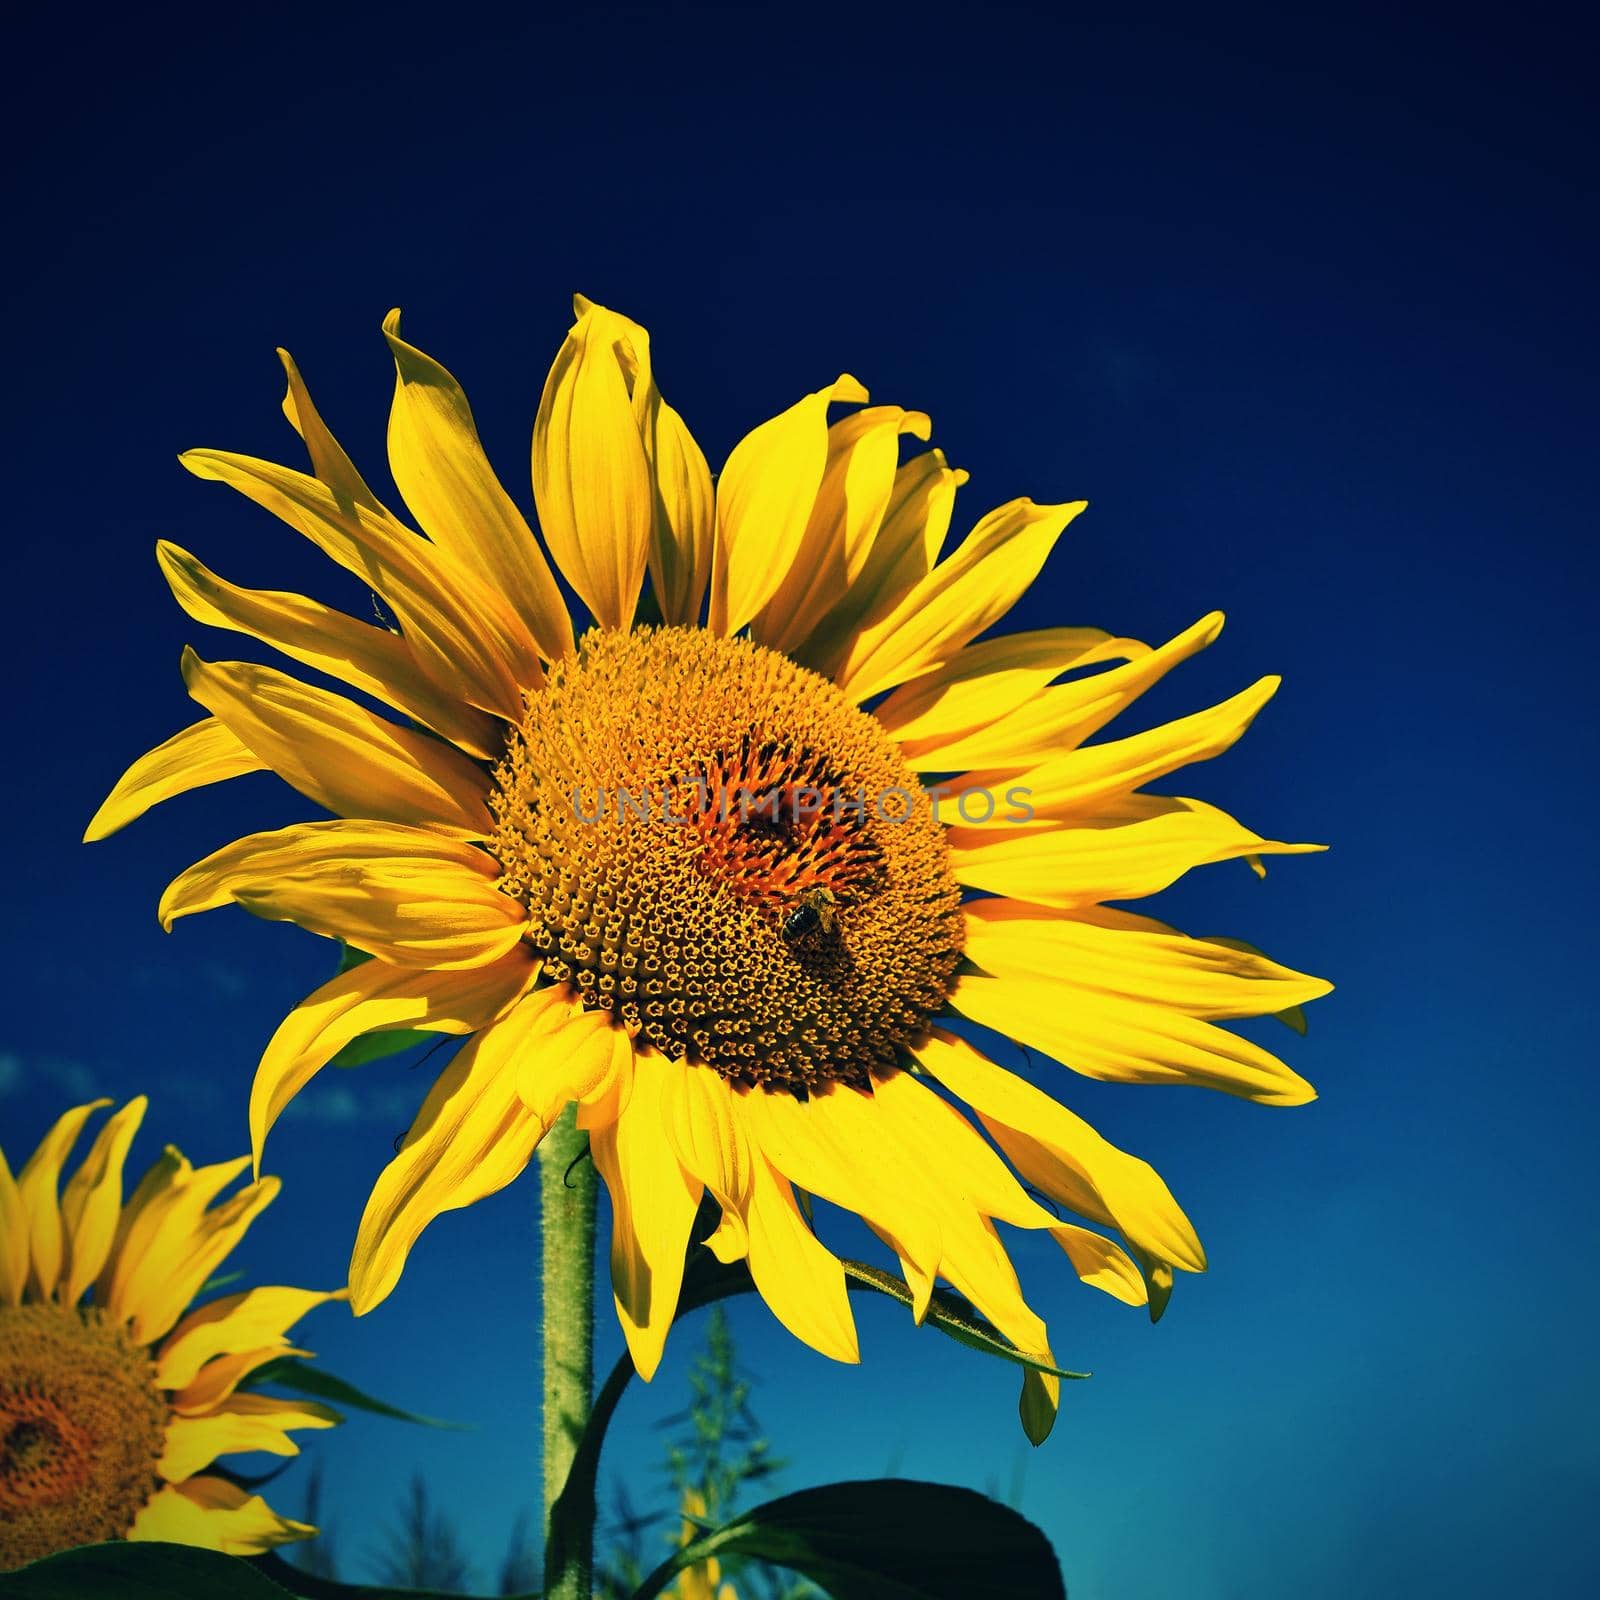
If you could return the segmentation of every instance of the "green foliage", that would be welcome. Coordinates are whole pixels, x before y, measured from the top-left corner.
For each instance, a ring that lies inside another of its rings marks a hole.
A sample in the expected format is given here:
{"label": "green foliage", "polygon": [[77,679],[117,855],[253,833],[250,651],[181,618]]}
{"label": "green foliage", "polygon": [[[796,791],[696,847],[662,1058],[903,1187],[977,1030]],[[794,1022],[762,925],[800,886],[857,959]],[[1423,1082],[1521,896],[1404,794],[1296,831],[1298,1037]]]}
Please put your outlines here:
{"label": "green foliage", "polygon": [[359,1036],[340,1049],[329,1061],[328,1066],[345,1069],[356,1068],[405,1051],[423,1043],[441,1043],[439,1034],[413,1029],[399,1029],[371,1033]]}
{"label": "green foliage", "polygon": [[403,1589],[463,1589],[471,1582],[471,1568],[455,1530],[447,1517],[432,1505],[424,1478],[420,1473],[413,1476],[398,1522],[373,1564],[381,1583]]}
{"label": "green foliage", "polygon": [[541,1553],[533,1537],[530,1517],[525,1511],[516,1519],[498,1577],[497,1594],[502,1597],[523,1595],[538,1588],[542,1573]]}
{"label": "green foliage", "polygon": [[111,1542],[66,1551],[0,1577],[0,1595],[7,1600],[88,1600],[92,1597],[116,1597],[120,1600],[265,1600],[285,1600],[286,1590],[242,1561],[176,1544]]}
{"label": "green foliage", "polygon": [[66,1551],[0,1577],[0,1596],[5,1600],[288,1600],[291,1595],[306,1600],[463,1600],[457,1596],[434,1591],[345,1585],[312,1576],[271,1555],[251,1561],[177,1544],[117,1541]]}
{"label": "green foliage", "polygon": [[682,1548],[635,1592],[634,1600],[647,1600],[661,1593],[676,1572],[710,1558],[741,1554],[788,1568],[820,1584],[832,1600],[968,1600],[977,1595],[1004,1594],[1011,1600],[1066,1600],[1057,1558],[1041,1531],[1016,1513],[970,1490],[903,1479],[879,1479],[835,1484],[799,1492],[754,1508]]}
{"label": "green foliage", "polygon": [[311,1576],[331,1580],[337,1577],[336,1545],[323,1504],[324,1464],[320,1456],[312,1466],[306,1486],[303,1520],[318,1529],[317,1536],[293,1547],[294,1563]]}
{"label": "green foliage", "polygon": [[[1066,1380],[1086,1380],[1091,1374],[1056,1367],[1031,1353],[1020,1350],[964,1300],[948,1290],[935,1289],[924,1322],[971,1349]],[[902,1277],[855,1260],[844,1260],[843,1265],[850,1286],[870,1290],[911,1306],[914,1297]]]}
{"label": "green foliage", "polygon": [[[923,1323],[968,1347],[1033,1370],[1072,1380],[1086,1380],[1091,1374],[1055,1367],[1034,1354],[1019,1349],[962,1298],[946,1289],[935,1290]],[[755,1289],[746,1264],[722,1265],[703,1247],[693,1250],[685,1275],[679,1315]],[[846,1257],[842,1262],[849,1289],[883,1294],[909,1307],[915,1302],[912,1292],[901,1276]]]}
{"label": "green foliage", "polygon": [[[664,1476],[670,1491],[670,1505],[662,1515],[635,1516],[625,1486],[619,1483],[614,1496],[613,1548],[597,1567],[597,1595],[603,1600],[624,1600],[640,1585],[655,1557],[646,1555],[644,1539],[647,1532],[677,1544],[684,1504],[696,1504],[708,1525],[717,1523],[733,1513],[746,1486],[766,1480],[782,1469],[751,1407],[749,1382],[740,1374],[734,1337],[724,1307],[713,1305],[703,1346],[689,1372],[690,1398],[685,1410],[663,1420],[662,1427],[671,1430],[665,1446]],[[808,1585],[786,1584],[771,1572],[744,1571],[736,1555],[724,1575],[735,1582],[742,1600],[796,1600],[812,1592]]]}
{"label": "green foliage", "polygon": [[[439,1036],[422,1030],[398,1029],[369,1033],[351,1040],[332,1057],[328,1065],[339,1068],[355,1068],[399,1053],[425,1042],[439,1042]],[[367,953],[352,946],[341,944],[341,955],[336,974],[342,974],[373,958]]]}
{"label": "green foliage", "polygon": [[258,1368],[241,1387],[253,1390],[268,1385],[337,1405],[341,1405],[409,1423],[443,1429],[467,1431],[467,1425],[440,1420],[402,1409],[368,1395],[348,1382],[298,1357],[280,1357]]}
{"label": "green foliage", "polygon": [[692,1366],[689,1376],[691,1397],[688,1409],[665,1423],[682,1430],[667,1443],[667,1475],[680,1504],[686,1492],[698,1494],[704,1502],[706,1519],[715,1523],[732,1510],[742,1486],[763,1480],[782,1468],[774,1458],[750,1405],[750,1385],[739,1375],[734,1338],[723,1306],[717,1305],[708,1319],[705,1347]]}

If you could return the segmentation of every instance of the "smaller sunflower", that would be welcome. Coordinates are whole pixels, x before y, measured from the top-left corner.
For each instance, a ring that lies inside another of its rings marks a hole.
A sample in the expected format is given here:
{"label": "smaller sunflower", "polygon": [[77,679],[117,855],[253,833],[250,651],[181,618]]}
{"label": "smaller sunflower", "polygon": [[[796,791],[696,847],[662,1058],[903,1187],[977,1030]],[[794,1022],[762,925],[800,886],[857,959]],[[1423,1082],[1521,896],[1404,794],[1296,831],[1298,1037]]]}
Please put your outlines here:
{"label": "smaller sunflower", "polygon": [[189,1305],[281,1187],[276,1177],[252,1181],[225,1200],[218,1197],[251,1165],[248,1157],[196,1169],[170,1145],[123,1204],[123,1165],[148,1103],[138,1096],[110,1118],[63,1191],[61,1172],[90,1116],[112,1102],[103,1098],[64,1112],[15,1178],[0,1149],[0,1572],[67,1548],[119,1539],[170,1541],[246,1556],[315,1534],[315,1527],[284,1517],[226,1476],[205,1472],[220,1455],[252,1451],[296,1455],[289,1429],[331,1427],[342,1418],[317,1402],[239,1391],[240,1382],[272,1359],[309,1353],[289,1346],[288,1329],[312,1307],[345,1295],[272,1285]]}

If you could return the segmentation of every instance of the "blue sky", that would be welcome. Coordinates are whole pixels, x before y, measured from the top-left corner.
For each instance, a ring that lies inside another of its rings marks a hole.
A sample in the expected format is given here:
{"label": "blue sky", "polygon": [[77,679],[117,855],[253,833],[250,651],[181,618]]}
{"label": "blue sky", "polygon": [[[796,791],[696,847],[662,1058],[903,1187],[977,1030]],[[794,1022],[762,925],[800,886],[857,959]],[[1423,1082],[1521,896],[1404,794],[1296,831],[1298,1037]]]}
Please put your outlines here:
{"label": "blue sky", "polygon": [[[197,444],[293,459],[273,345],[287,344],[356,460],[380,475],[391,372],[377,326],[388,308],[466,383],[492,456],[517,494],[541,382],[577,289],[648,324],[663,387],[715,460],[753,423],[847,368],[883,399],[931,411],[937,443],[971,473],[957,528],[1011,495],[1089,499],[1013,624],[1082,623],[1164,638],[1215,606],[1230,614],[1222,641],[1148,697],[1148,716],[1199,708],[1274,670],[1286,685],[1241,746],[1185,785],[1277,837],[1330,841],[1329,855],[1207,870],[1166,898],[1170,921],[1245,938],[1339,985],[1286,1052],[1323,1098],[1289,1112],[1188,1092],[1053,1080],[1075,1107],[1161,1167],[1208,1241],[1211,1273],[1184,1281],[1161,1327],[1070,1282],[1049,1246],[1020,1241],[1017,1256],[1068,1364],[1093,1368],[1040,1452],[1021,1442],[1012,1375],[910,1326],[896,1307],[861,1305],[865,1364],[847,1371],[799,1349],[756,1304],[734,1313],[759,1412],[799,1484],[890,1470],[1003,1490],[1021,1473],[1022,1505],[1056,1540],[1074,1599],[1592,1592],[1600,1573],[1586,1521],[1597,1484],[1592,1051],[1593,680],[1594,213],[1579,184],[1594,162],[1571,37],[1286,21],[1251,28],[1082,26],[1039,12],[589,12],[548,24],[404,11],[348,22],[283,9],[265,18],[26,24],[4,118],[12,151],[8,435],[8,1004],[0,1042],[0,1138],[15,1159],[68,1098],[152,1092],[143,1157],[169,1138],[209,1160],[242,1150],[248,1074],[279,1015],[329,971],[319,940],[226,911],[160,934],[153,907],[167,878],[227,837],[296,819],[300,803],[265,777],[176,802],[105,845],[80,846],[81,827],[126,761],[188,720],[178,651],[235,652],[182,618],[154,568],[153,540],[172,537],[237,582],[362,603],[307,545],[174,463]],[[320,1312],[309,1339],[335,1371],[477,1429],[436,1435],[363,1419],[316,1443],[352,1576],[416,1464],[427,1471],[488,1576],[534,1478],[535,1186],[526,1182],[425,1234],[398,1293],[368,1320]],[[337,1282],[367,1187],[426,1084],[402,1062],[315,1086],[275,1135],[269,1161],[287,1185],[242,1258],[259,1276]],[[687,1324],[654,1385],[627,1400],[608,1459],[645,1497],[698,1331]]]}

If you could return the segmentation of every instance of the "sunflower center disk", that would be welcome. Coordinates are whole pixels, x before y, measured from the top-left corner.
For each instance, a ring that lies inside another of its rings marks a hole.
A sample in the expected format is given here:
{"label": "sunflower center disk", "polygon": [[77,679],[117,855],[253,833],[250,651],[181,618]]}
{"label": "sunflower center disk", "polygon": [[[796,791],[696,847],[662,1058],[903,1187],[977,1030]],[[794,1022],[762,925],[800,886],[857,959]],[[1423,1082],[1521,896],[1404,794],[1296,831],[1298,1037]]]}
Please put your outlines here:
{"label": "sunflower center disk", "polygon": [[535,694],[497,772],[495,853],[504,872],[501,888],[528,907],[530,940],[551,979],[571,983],[590,1007],[614,1011],[635,1038],[671,1056],[703,1062],[733,1081],[797,1091],[835,1080],[863,1086],[898,1064],[901,1050],[942,1006],[962,950],[959,896],[929,800],[874,720],[850,704],[831,682],[756,644],[689,629],[648,627],[626,635],[592,632]]}
{"label": "sunflower center disk", "polygon": [[155,1468],[162,1451],[168,1409],[154,1383],[149,1356],[94,1312],[38,1304],[0,1308],[0,1572],[68,1547],[122,1537],[158,1485]]}

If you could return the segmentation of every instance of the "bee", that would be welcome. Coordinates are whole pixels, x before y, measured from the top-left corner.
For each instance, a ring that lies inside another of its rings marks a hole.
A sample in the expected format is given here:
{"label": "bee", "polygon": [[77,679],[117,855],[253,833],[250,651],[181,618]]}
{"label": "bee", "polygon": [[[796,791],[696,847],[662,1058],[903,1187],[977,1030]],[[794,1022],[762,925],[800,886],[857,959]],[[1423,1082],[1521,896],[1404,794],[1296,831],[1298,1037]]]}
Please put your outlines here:
{"label": "bee", "polygon": [[802,943],[819,933],[825,935],[833,933],[837,927],[837,901],[833,891],[824,886],[814,886],[802,892],[797,903],[785,914],[782,924],[782,936],[791,946]]}

